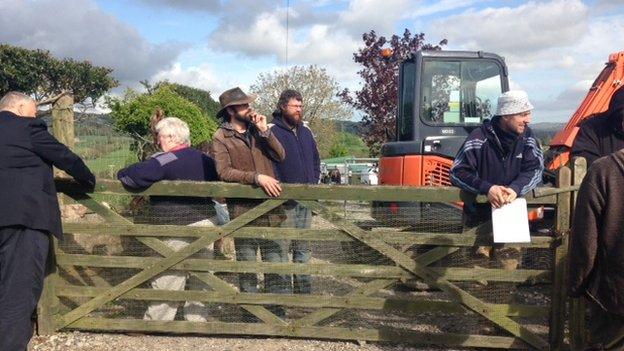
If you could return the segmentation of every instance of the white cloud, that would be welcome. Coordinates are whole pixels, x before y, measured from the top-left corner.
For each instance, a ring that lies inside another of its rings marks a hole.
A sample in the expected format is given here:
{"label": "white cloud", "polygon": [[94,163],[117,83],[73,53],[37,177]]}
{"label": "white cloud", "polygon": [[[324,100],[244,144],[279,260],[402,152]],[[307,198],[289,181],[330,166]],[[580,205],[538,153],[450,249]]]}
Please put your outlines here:
{"label": "white cloud", "polygon": [[541,121],[565,121],[569,120],[574,112],[580,105],[587,93],[593,81],[591,80],[586,80],[582,81],[579,81],[570,86],[559,93],[552,99],[543,100],[538,98],[532,100],[535,106],[536,116]]}
{"label": "white cloud", "polygon": [[147,78],[160,70],[167,68],[184,48],[180,43],[151,44],[132,27],[121,22],[116,18],[100,10],[92,0],[42,0],[40,1],[0,1],[0,41],[27,48],[48,50],[57,57],[69,57],[81,60],[89,60],[95,64],[114,68],[113,75],[123,82],[131,82]]}
{"label": "white cloud", "polygon": [[601,71],[610,53],[622,50],[622,34],[624,30],[624,15],[613,11],[600,15],[597,6],[606,6],[607,2],[620,3],[615,1],[602,1],[589,5],[577,0],[550,0],[546,1],[530,1],[517,6],[490,7],[480,10],[472,9],[432,22],[426,32],[435,37],[443,37],[449,39],[449,49],[481,50],[493,52],[504,56],[514,79],[512,87],[525,89],[536,103],[535,117],[540,121],[567,120],[578,106],[587,92],[589,86]]}
{"label": "white cloud", "polygon": [[[314,64],[326,67],[328,72],[348,86],[353,86],[357,78],[357,66],[352,59],[353,54],[361,44],[361,34],[373,30],[382,35],[389,35],[393,33],[395,24],[407,15],[413,3],[408,0],[350,0],[348,8],[342,11],[329,13],[317,10],[317,4],[307,2],[290,9],[290,26],[288,36],[288,65],[301,65]],[[274,3],[268,6],[251,18],[247,17],[243,26],[240,21],[240,13],[234,9],[223,14],[219,27],[211,34],[210,45],[214,50],[222,50],[251,58],[260,57],[275,57],[280,65],[286,63],[286,9]]]}
{"label": "white cloud", "polygon": [[385,35],[394,33],[394,27],[396,22],[406,16],[410,9],[410,0],[350,0],[348,9],[344,11],[340,14],[339,20],[334,26],[336,30],[342,30],[356,37],[360,37],[364,33],[374,30],[378,33]]}
{"label": "white cloud", "polygon": [[558,64],[559,65],[562,67],[567,68],[571,68],[576,65],[576,61],[574,57],[569,55],[564,55],[560,60]]}
{"label": "white cloud", "polygon": [[162,6],[171,8],[176,9],[188,11],[198,11],[215,12],[221,9],[221,4],[220,0],[136,0],[148,5],[157,7]]}
{"label": "white cloud", "polygon": [[284,55],[286,38],[286,29],[280,18],[279,13],[270,13],[266,12],[261,14],[244,29],[236,25],[232,25],[215,32],[213,39],[213,46],[234,52],[238,51],[250,56],[276,55],[279,57]]}
{"label": "white cloud", "polygon": [[[351,0],[347,9],[338,13],[317,12],[314,7],[307,3],[290,9],[289,25],[290,29],[288,45],[294,59],[309,57],[308,62],[300,61],[296,63],[322,63],[330,59],[338,59],[335,53],[343,54],[344,50],[335,50],[345,46],[352,48],[352,44],[359,40],[362,34],[371,30],[384,34],[393,34],[395,23],[406,15],[410,6],[410,0]],[[261,10],[249,19],[249,11],[244,18],[237,7],[223,13],[220,24],[211,37],[211,47],[250,56],[274,56],[281,60],[284,59],[286,44],[286,9],[274,3],[270,6],[257,7]],[[342,58],[350,60],[352,51]],[[305,56],[296,50],[307,50]],[[323,40],[328,48],[320,45]],[[241,22],[242,17],[246,21]]]}
{"label": "white cloud", "polygon": [[318,25],[311,28],[306,38],[301,42],[295,43],[291,55],[293,61],[317,64],[330,64],[341,65],[340,58],[351,58],[351,54],[356,50],[359,43],[350,36],[342,32],[335,32],[331,26],[323,25]]}
{"label": "white cloud", "polygon": [[595,8],[597,12],[604,12],[616,10],[623,10],[623,5],[621,0],[597,0],[595,4]]}
{"label": "white cloud", "polygon": [[509,78],[509,89],[512,90],[525,90],[522,85],[517,82],[511,78]]}
{"label": "white cloud", "polygon": [[272,56],[277,58],[280,62],[285,62],[287,49],[286,44],[288,37],[288,45],[289,57],[298,58],[297,49],[310,47],[309,41],[318,39],[318,32],[328,33],[326,29],[331,25],[326,23],[336,15],[319,15],[312,12],[311,7],[304,7],[289,10],[289,27],[287,32],[286,23],[286,8],[277,7],[268,7],[251,18],[247,15],[242,23],[239,10],[234,10],[230,13],[225,13],[218,28],[214,31],[210,38],[210,46],[216,49],[239,54],[250,57]]}
{"label": "white cloud", "polygon": [[495,52],[505,56],[512,67],[523,68],[530,67],[547,55],[543,55],[553,49],[574,45],[588,31],[588,8],[579,0],[555,0],[544,2],[531,2],[515,7],[488,8],[477,11],[471,10],[433,22],[431,26],[431,31],[434,36],[447,38],[452,47],[471,50],[481,50]]}
{"label": "white cloud", "polygon": [[223,89],[220,85],[220,81],[211,65],[205,64],[195,67],[182,68],[181,63],[175,63],[171,69],[159,72],[152,77],[151,81],[155,82],[164,80],[168,80],[169,82],[181,84],[209,91],[219,91]]}
{"label": "white cloud", "polygon": [[[151,83],[166,80],[170,82],[189,86],[208,91],[215,100],[222,92],[233,87],[239,87],[245,91],[248,91],[251,84],[256,77],[254,74],[249,74],[249,72],[244,66],[242,71],[229,71],[226,69],[219,69],[219,66],[209,63],[205,63],[195,66],[190,66],[186,67],[178,62],[170,69],[159,72],[150,79]],[[277,69],[277,67],[273,67],[270,69]]]}
{"label": "white cloud", "polygon": [[416,17],[427,16],[443,12],[465,8],[483,0],[439,0],[441,1],[436,1],[432,4],[428,5],[424,5],[424,4],[417,6],[416,10],[412,12],[411,17]]}
{"label": "white cloud", "polygon": [[586,33],[578,39],[576,43],[568,48],[569,55],[577,58],[577,64],[569,70],[577,79],[584,80],[594,79],[607,61],[609,54],[624,50],[622,36],[624,32],[624,15],[614,17],[600,18],[601,17],[591,19]]}

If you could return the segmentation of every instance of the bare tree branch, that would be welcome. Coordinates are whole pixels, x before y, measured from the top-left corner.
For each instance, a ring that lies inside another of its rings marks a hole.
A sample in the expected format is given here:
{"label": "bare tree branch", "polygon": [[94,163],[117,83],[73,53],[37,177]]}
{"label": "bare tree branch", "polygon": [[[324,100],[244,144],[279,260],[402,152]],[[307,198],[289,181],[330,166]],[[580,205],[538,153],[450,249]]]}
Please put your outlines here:
{"label": "bare tree branch", "polygon": [[62,91],[62,92],[52,97],[46,99],[42,101],[38,101],[37,104],[37,106],[42,106],[50,104],[54,104],[57,100],[66,95],[70,93],[67,91]]}

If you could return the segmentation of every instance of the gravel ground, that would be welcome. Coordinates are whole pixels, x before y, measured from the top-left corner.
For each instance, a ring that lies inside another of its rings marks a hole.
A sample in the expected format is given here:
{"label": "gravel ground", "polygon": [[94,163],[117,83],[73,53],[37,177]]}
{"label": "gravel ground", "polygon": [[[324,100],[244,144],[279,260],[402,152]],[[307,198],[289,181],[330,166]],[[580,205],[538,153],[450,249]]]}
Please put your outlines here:
{"label": "gravel ground", "polygon": [[68,333],[60,333],[50,336],[37,336],[33,338],[29,346],[28,351],[87,351],[106,351],[113,350],[136,351],[207,350],[232,351],[244,350],[265,351],[389,351],[432,351],[441,349],[421,348],[415,348],[410,346],[373,343],[362,343],[276,338],[241,338],[170,336],[142,335],[108,334],[85,333],[79,332],[70,332]]}

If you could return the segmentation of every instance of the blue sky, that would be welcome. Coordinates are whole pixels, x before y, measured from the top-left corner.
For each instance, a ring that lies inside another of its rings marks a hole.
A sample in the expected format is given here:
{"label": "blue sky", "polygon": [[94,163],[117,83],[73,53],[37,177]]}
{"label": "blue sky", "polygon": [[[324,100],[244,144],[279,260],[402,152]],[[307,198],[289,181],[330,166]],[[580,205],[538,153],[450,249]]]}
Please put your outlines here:
{"label": "blue sky", "polygon": [[[509,66],[512,87],[526,90],[536,106],[535,122],[566,121],[579,103],[611,52],[624,51],[624,7],[619,0],[478,1],[474,0],[290,0],[289,15],[290,22],[288,65],[315,64],[325,68],[345,87],[358,88],[357,66],[352,61],[352,54],[360,45],[362,33],[372,29],[383,35],[401,33],[404,28],[425,33],[427,41],[435,43],[448,38],[448,49],[479,50],[497,53],[505,57]],[[142,79],[156,80],[165,79],[209,90],[217,97],[224,89],[234,86],[249,87],[260,73],[286,68],[286,0],[124,0],[0,0],[0,41],[25,47],[47,49],[58,56],[90,60],[95,63],[112,67],[124,87],[135,86]]]}

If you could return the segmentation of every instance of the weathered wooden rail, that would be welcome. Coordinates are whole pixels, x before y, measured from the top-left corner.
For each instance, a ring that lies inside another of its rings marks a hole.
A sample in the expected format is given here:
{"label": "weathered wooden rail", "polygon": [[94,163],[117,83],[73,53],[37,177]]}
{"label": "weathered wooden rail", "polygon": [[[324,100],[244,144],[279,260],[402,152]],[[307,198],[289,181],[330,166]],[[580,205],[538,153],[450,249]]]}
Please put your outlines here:
{"label": "weathered wooden rail", "polygon": [[[284,185],[282,197],[269,199],[260,189],[235,184],[217,183],[163,182],[141,192],[129,192],[116,181],[100,179],[94,193],[87,194],[71,181],[57,180],[57,188],[77,203],[84,205],[99,216],[99,223],[73,222],[63,223],[67,235],[122,237],[131,239],[153,255],[107,254],[66,252],[63,243],[54,243],[55,260],[51,266],[38,312],[40,332],[48,333],[66,329],[87,330],[275,336],[380,341],[437,345],[450,347],[563,349],[564,345],[566,302],[564,275],[572,195],[569,190],[538,198],[528,197],[529,204],[553,206],[556,210],[552,236],[533,236],[530,244],[521,245],[524,251],[535,250],[548,253],[548,262],[543,266],[511,270],[463,265],[449,265],[446,259],[475,246],[491,244],[483,235],[486,225],[460,234],[397,228],[364,229],[354,220],[331,211],[324,200],[370,202],[375,201],[458,202],[463,196],[456,188],[427,188],[305,185]],[[221,227],[140,224],[122,216],[94,199],[94,195],[130,195],[155,195],[265,199],[261,204]],[[226,236],[238,238],[256,238],[280,240],[302,240],[324,243],[357,243],[390,263],[383,264],[330,260],[305,263],[242,262],[192,257],[195,253]],[[245,310],[259,319],[261,323],[245,323],[216,317],[206,322],[172,321],[148,321],[129,313],[124,304],[135,302],[145,304],[150,301],[197,301],[220,306],[232,306]],[[310,295],[293,294],[241,293],[228,279],[243,273],[307,274],[324,279],[330,279],[350,288],[348,292],[335,293],[314,290]],[[252,222],[291,199],[297,201],[310,209],[330,226],[303,230],[275,227],[257,227]],[[548,290],[547,303],[495,303],[476,296],[470,288],[474,285],[495,285],[501,283]],[[422,330],[415,326],[377,323],[392,315],[394,320],[436,323],[457,320],[482,320],[494,329],[485,335],[459,330],[449,332]],[[209,286],[211,290],[154,290],[145,285],[153,278],[170,270],[183,271]],[[392,289],[396,283],[415,280],[428,286],[419,294],[401,294]],[[175,252],[160,239],[166,238],[182,237],[194,239],[188,246]],[[570,169],[564,168],[560,171],[558,189],[570,189],[572,177]],[[288,310],[305,309],[282,319],[271,312],[270,305],[282,305]],[[107,279],[106,270],[123,270],[116,280]],[[102,312],[107,306],[114,306],[116,313]],[[542,322],[546,329],[534,328]]]}

